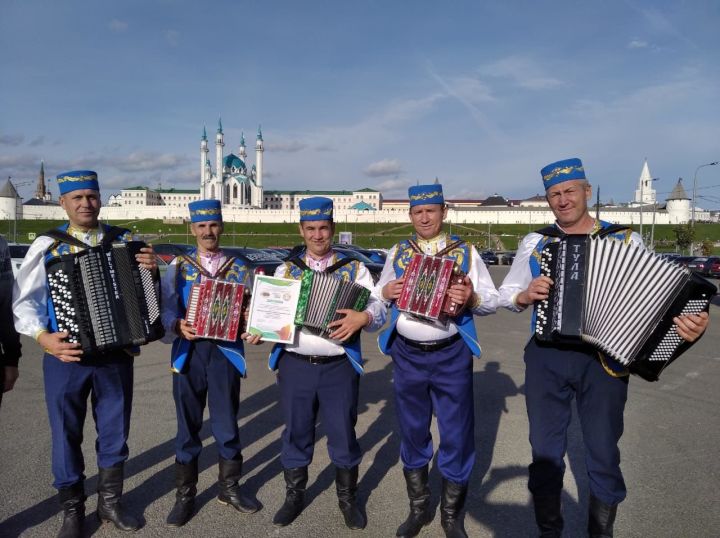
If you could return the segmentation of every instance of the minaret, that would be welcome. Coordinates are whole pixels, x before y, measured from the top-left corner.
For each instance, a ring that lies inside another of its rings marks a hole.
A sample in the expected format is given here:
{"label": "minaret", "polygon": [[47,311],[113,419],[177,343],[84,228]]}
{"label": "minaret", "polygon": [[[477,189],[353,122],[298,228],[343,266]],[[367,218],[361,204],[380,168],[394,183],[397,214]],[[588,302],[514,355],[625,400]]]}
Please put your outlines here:
{"label": "minaret", "polygon": [[41,160],[41,166],[38,178],[38,181],[34,197],[40,200],[45,200],[47,194],[45,182],[44,161]]}
{"label": "minaret", "polygon": [[[263,155],[263,140],[261,128],[259,124],[258,129],[256,143],[256,170],[257,176],[256,183],[259,188],[262,188]],[[262,195],[259,199],[262,200]]]}
{"label": "minaret", "polygon": [[223,200],[222,192],[223,186],[223,166],[222,162],[223,158],[224,137],[222,127],[221,119],[219,117],[218,123],[218,127],[216,135],[216,180],[219,192],[216,191],[215,196],[216,199]]}
{"label": "minaret", "polygon": [[652,186],[653,178],[650,173],[646,157],[638,182],[638,187],[635,191],[635,203],[639,204],[648,205],[654,204],[656,201],[656,192]]}
{"label": "minaret", "polygon": [[210,177],[206,175],[206,164],[208,161],[208,154],[209,152],[206,129],[204,125],[200,149],[201,152],[200,157],[200,194],[202,199],[206,198],[207,185],[207,181],[209,181]]}
{"label": "minaret", "polygon": [[247,165],[247,161],[246,144],[244,136],[244,132],[242,132],[241,135],[241,139],[239,147],[239,156],[242,161]]}

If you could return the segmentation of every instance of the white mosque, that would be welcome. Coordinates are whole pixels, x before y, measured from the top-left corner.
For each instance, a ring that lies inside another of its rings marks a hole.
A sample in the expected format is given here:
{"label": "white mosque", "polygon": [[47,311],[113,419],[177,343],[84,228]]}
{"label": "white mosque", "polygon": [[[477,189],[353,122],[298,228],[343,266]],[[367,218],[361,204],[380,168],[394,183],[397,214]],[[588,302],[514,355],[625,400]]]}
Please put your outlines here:
{"label": "white mosque", "polygon": [[220,199],[225,206],[256,208],[263,208],[263,140],[261,127],[258,126],[255,148],[255,163],[248,171],[246,147],[244,133],[242,133],[237,155],[230,153],[224,156],[224,135],[221,121],[219,118],[215,141],[215,167],[214,172],[209,157],[209,151],[207,133],[204,127],[200,145],[200,199]]}

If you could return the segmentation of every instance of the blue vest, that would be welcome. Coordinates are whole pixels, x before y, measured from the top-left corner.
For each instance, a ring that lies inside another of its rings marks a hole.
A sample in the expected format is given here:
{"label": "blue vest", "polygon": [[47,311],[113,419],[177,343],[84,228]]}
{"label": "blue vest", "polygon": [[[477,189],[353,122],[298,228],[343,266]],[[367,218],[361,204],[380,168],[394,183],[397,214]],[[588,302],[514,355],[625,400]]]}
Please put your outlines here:
{"label": "blue vest", "polygon": [[[541,275],[540,263],[542,250],[547,244],[560,241],[560,237],[544,235],[537,244],[530,257],[529,261],[531,272],[533,279]],[[601,354],[601,361],[606,368],[612,371],[611,374],[623,374],[627,371],[623,365],[611,358]],[[629,228],[613,233],[609,233],[606,237],[625,242],[629,242],[632,232]],[[612,223],[600,220],[599,225],[593,230],[593,234],[599,230],[608,228]],[[536,319],[537,306],[535,305],[531,319],[531,332],[535,331],[534,330]]]}
{"label": "blue vest", "polygon": [[[351,343],[345,342],[341,343],[344,350],[354,369],[361,375],[364,373],[361,351],[360,339],[358,335]],[[355,259],[333,272],[342,280],[353,282],[356,280],[360,266],[360,262]],[[282,343],[274,345],[269,357],[269,367],[272,371],[277,369],[279,359],[285,347]],[[284,266],[285,270],[283,277],[298,280],[301,278],[303,269],[293,263],[286,262]],[[344,253],[335,252],[335,260],[341,260],[347,258]],[[304,256],[303,252],[300,256]]]}
{"label": "blue vest", "polygon": [[[461,336],[473,355],[477,357],[481,357],[481,350],[474,323],[472,312],[467,308],[458,316],[453,319]],[[393,261],[396,278],[402,277],[411,259],[416,252],[412,247],[409,240],[404,240],[398,243]],[[378,340],[380,350],[384,355],[389,355],[391,346],[396,333],[396,327],[400,312],[393,301],[389,326],[380,333]],[[463,272],[468,273],[471,265],[471,248],[467,243],[463,243],[445,255],[453,259]],[[449,243],[461,239],[455,236],[448,236]]]}
{"label": "blue vest", "polygon": [[[63,242],[55,241],[46,252],[44,258],[45,267],[52,261],[64,255],[72,254],[71,245]],[[55,312],[53,307],[52,300],[47,300],[48,326],[49,332],[58,332],[58,326]],[[116,241],[120,241],[127,242],[132,240],[132,235],[129,230],[125,230],[125,232],[117,237]],[[98,226],[103,235],[107,233],[111,226],[102,223]],[[136,345],[125,349],[130,353],[134,355],[139,354],[139,349]],[[56,229],[66,233],[69,227],[69,223],[65,223]],[[48,293],[48,298],[50,295],[50,291],[46,281],[45,285]]]}
{"label": "blue vest", "polygon": [[[193,284],[200,281],[201,273],[195,266],[184,259],[181,255],[177,260],[177,266],[175,284],[175,288],[180,304],[176,306],[180,312],[185,313],[189,294]],[[246,364],[242,339],[235,342],[216,342],[217,347],[244,377],[246,376]],[[171,352],[171,369],[176,373],[181,373],[185,363],[192,353],[194,347],[193,342],[183,338],[177,337],[173,342]],[[223,280],[240,283],[246,286],[250,284],[250,272],[247,266],[235,257],[232,264],[222,276]],[[196,249],[191,249],[186,255],[200,264]]]}

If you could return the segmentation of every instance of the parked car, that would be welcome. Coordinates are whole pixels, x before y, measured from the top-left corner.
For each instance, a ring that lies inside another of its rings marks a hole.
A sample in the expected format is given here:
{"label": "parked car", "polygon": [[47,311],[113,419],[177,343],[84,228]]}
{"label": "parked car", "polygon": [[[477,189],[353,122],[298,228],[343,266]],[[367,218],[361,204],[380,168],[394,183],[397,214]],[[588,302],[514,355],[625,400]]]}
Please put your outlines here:
{"label": "parked car", "polygon": [[332,246],[334,248],[338,247],[347,250],[353,250],[359,252],[372,261],[372,262],[384,264],[386,258],[386,254],[383,250],[365,248],[354,245],[348,244],[337,244]]}
{"label": "parked car", "polygon": [[687,264],[688,269],[704,276],[720,277],[720,257],[696,257]]}
{"label": "parked car", "polygon": [[691,261],[695,259],[695,256],[681,256],[674,258],[673,261],[678,264],[684,266],[688,266],[688,265]]}
{"label": "parked car", "polygon": [[263,251],[273,255],[277,257],[282,260],[286,260],[292,249],[285,247],[268,247],[266,248],[262,248]]}
{"label": "parked car", "polygon": [[11,259],[11,263],[14,277],[16,276],[19,269],[30,246],[29,244],[9,244],[9,250]]}
{"label": "parked car", "polygon": [[348,249],[343,245],[334,245],[333,249],[346,255],[347,256],[362,262],[368,269],[375,284],[378,281],[383,269],[384,263],[375,262],[357,250]]}
{"label": "parked car", "polygon": [[159,243],[152,245],[154,251],[158,258],[167,264],[168,264],[178,255],[186,252],[193,248],[193,245],[183,244]]}
{"label": "parked car", "polygon": [[515,257],[516,253],[515,251],[506,251],[504,252],[498,252],[497,254],[499,261],[499,265],[511,265]]}
{"label": "parked car", "polygon": [[494,265],[498,265],[499,263],[498,256],[493,252],[488,250],[486,251],[481,251],[480,255],[483,261],[487,266]]}
{"label": "parked car", "polygon": [[283,261],[275,255],[262,250],[248,247],[222,247],[223,251],[236,257],[250,266],[255,274],[273,275],[277,267],[281,265]]}

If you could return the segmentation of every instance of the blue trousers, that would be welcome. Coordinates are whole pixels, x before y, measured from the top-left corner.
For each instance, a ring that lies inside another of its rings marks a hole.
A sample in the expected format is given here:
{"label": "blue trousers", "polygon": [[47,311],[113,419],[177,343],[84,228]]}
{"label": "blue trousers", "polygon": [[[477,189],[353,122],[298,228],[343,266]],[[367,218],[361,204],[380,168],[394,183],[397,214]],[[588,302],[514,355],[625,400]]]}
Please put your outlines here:
{"label": "blue trousers", "polygon": [[95,445],[98,467],[109,468],[125,461],[129,453],[127,444],[132,403],[133,377],[133,358],[121,351],[115,353],[103,360],[66,363],[49,354],[44,355],[43,366],[45,393],[52,439],[52,470],[54,477],[53,486],[59,489],[68,487],[84,479],[84,460],[82,452],[83,430],[87,409],[88,396],[91,396],[91,406],[97,434]]}
{"label": "blue trousers", "polygon": [[238,371],[213,342],[206,340],[197,340],[194,345],[182,374],[173,374],[173,394],[175,402],[178,428],[176,439],[176,458],[179,463],[186,464],[198,458],[202,448],[200,434],[205,406],[207,401],[212,432],[215,439],[220,457],[229,460],[238,459],[241,455],[241,447],[237,419],[241,377]]}
{"label": "blue trousers", "polygon": [[405,468],[416,469],[427,465],[432,458],[434,450],[430,428],[433,411],[436,415],[440,437],[437,462],[442,476],[455,483],[466,484],[470,477],[475,460],[473,383],[472,374],[472,356],[468,347],[461,339],[440,350],[427,352],[406,344],[401,338],[395,338],[390,351],[394,366],[394,380],[395,398],[401,437],[401,459]]}
{"label": "blue trousers", "polygon": [[626,497],[626,490],[620,467],[620,455],[618,443],[623,432],[623,414],[627,398],[628,378],[616,378],[607,374],[598,360],[596,352],[579,349],[541,346],[533,338],[525,348],[526,378],[525,387],[532,453],[532,463],[529,468],[529,489],[534,496],[559,495],[562,489],[565,467],[564,458],[567,448],[567,431],[571,418],[571,401],[576,398],[585,449],[585,458],[591,493],[602,502],[611,505],[621,502]]}
{"label": "blue trousers", "polygon": [[346,468],[356,467],[362,459],[362,453],[356,438],[355,429],[357,418],[359,376],[346,357],[328,364],[315,365],[298,358],[292,353],[284,352],[278,361],[278,383],[280,390],[280,399],[285,425],[282,437],[281,464],[287,469],[307,466],[312,462],[315,440],[315,426],[319,414],[326,432],[329,457],[335,466]]}

